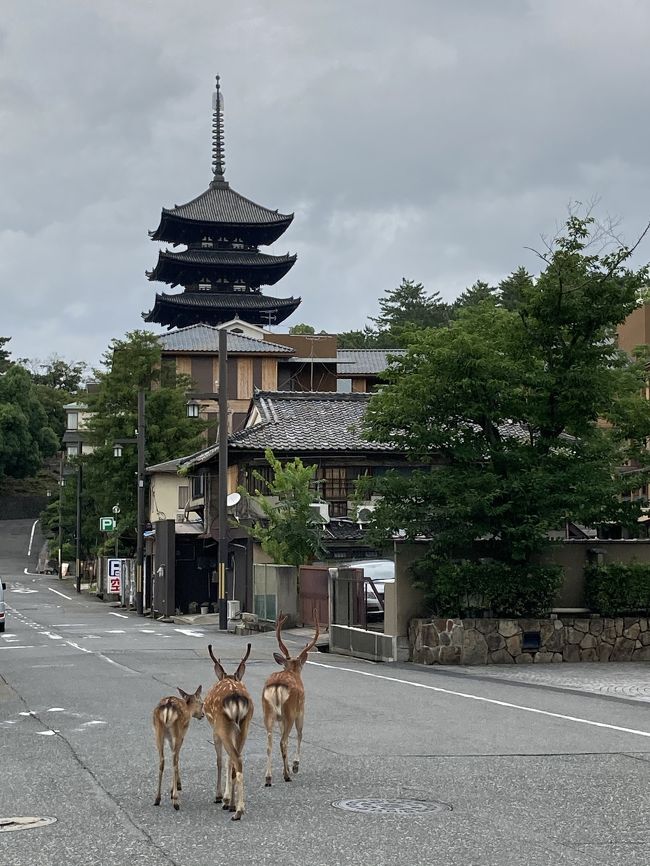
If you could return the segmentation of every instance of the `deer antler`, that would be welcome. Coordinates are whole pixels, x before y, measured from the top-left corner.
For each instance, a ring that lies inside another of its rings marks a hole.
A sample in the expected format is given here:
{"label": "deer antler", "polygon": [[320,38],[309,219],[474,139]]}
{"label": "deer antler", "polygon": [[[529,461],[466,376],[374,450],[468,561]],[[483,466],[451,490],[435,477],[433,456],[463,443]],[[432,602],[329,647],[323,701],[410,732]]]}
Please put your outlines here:
{"label": "deer antler", "polygon": [[291,656],[286,646],[282,640],[281,635],[281,630],[283,625],[286,621],[288,617],[287,615],[283,616],[282,611],[280,611],[277,618],[276,627],[276,635],[279,647],[281,651],[287,659]]}

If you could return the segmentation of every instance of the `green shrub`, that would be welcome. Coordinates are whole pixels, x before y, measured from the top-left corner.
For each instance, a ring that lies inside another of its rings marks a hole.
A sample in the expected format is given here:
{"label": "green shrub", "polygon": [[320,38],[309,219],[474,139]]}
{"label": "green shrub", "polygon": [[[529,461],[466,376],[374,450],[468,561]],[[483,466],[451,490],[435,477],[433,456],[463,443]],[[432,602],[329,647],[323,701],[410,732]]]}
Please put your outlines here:
{"label": "green shrub", "polygon": [[585,568],[585,586],[586,602],[590,609],[603,615],[612,616],[630,613],[650,613],[650,565],[639,563],[624,564],[620,563],[611,563],[603,566],[592,565]]}
{"label": "green shrub", "polygon": [[425,592],[433,613],[442,616],[465,617],[485,614],[507,617],[541,616],[547,614],[552,606],[563,574],[560,566],[545,566],[526,564],[508,564],[496,561],[464,562],[435,561],[424,559],[413,566],[415,581]]}

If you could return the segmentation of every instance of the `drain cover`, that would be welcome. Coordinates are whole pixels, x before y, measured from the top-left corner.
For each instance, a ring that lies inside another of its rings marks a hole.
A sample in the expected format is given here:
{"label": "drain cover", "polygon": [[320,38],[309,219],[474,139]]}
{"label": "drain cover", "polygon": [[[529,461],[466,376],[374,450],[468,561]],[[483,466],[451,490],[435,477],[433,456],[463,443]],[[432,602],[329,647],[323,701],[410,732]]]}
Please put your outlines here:
{"label": "drain cover", "polygon": [[12,817],[10,818],[0,818],[0,832],[7,831],[30,829],[49,825],[54,823],[58,820],[53,817]]}
{"label": "drain cover", "polygon": [[435,813],[453,810],[451,806],[442,802],[405,799],[345,799],[332,802],[333,807],[343,810],[371,814],[415,815],[425,813]]}

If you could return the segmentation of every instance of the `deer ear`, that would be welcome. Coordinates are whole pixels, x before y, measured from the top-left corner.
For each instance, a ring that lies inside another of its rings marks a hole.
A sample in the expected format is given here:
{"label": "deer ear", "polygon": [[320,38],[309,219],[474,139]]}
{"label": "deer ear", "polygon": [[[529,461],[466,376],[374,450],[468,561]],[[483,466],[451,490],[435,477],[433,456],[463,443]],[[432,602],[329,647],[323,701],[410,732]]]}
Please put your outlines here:
{"label": "deer ear", "polygon": [[177,687],[177,690],[183,699],[187,701],[191,696],[182,689],[179,687]]}
{"label": "deer ear", "polygon": [[199,686],[195,692],[195,697],[197,697],[197,698],[201,695],[202,689],[202,685],[199,685]]}
{"label": "deer ear", "polygon": [[274,651],[273,656],[277,664],[284,667],[286,660],[286,658],[282,655],[279,653],[275,652]]}

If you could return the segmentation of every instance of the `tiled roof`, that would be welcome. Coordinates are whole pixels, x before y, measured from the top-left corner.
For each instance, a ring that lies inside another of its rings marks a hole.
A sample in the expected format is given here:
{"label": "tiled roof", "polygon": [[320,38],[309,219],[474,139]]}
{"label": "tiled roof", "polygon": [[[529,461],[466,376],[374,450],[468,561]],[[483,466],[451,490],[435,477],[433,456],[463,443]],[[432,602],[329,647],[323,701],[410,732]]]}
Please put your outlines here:
{"label": "tiled roof", "polygon": [[[203,324],[197,324],[163,334],[158,338],[164,351],[211,352],[218,352],[219,336],[220,328]],[[263,340],[256,339],[229,331],[227,337],[227,352],[232,353],[250,353],[291,355],[293,350],[286,346]]]}
{"label": "tiled roof", "polygon": [[195,221],[232,224],[256,224],[269,225],[286,222],[287,226],[293,219],[293,214],[283,214],[259,205],[230,188],[225,182],[213,186],[186,204],[177,205],[173,208],[163,208],[163,214],[170,214],[176,217]]}
{"label": "tiled roof", "polygon": [[275,308],[297,307],[300,302],[300,298],[296,299],[292,298],[282,299],[255,293],[227,293],[205,292],[181,292],[177,294],[156,294],[156,304],[171,304],[182,307],[217,308],[262,310],[266,311]]}
{"label": "tiled roof", "polygon": [[179,252],[172,252],[167,250],[159,252],[159,261],[166,260],[176,263],[213,266],[240,266],[245,269],[253,267],[276,266],[295,262],[297,256],[288,254],[282,256],[278,256],[252,251],[244,251],[217,249],[190,249]]}
{"label": "tiled roof", "polygon": [[384,372],[389,365],[388,357],[392,355],[398,356],[406,354],[404,350],[396,349],[338,349],[337,354],[337,359],[340,364],[338,374],[342,376],[371,374],[375,375]]}
{"label": "tiled roof", "polygon": [[362,393],[345,394],[309,392],[258,392],[253,399],[262,421],[229,437],[229,450],[254,450],[270,448],[279,452],[323,451],[346,452],[394,452],[393,446],[383,443],[369,442],[362,438],[362,425],[363,417],[371,395]]}

